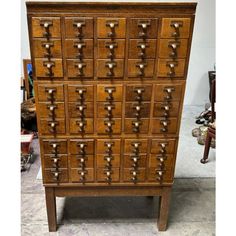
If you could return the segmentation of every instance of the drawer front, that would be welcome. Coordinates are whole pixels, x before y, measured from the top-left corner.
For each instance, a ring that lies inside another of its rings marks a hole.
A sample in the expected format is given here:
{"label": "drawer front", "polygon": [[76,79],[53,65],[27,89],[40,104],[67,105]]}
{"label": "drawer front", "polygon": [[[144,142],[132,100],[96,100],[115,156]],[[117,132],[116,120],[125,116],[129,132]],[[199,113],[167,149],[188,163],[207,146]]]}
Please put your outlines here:
{"label": "drawer front", "polygon": [[120,179],[120,169],[118,168],[112,168],[112,170],[106,170],[102,168],[98,168],[96,171],[97,177],[97,181],[100,182],[118,182]]}
{"label": "drawer front", "polygon": [[126,30],[126,19],[124,18],[110,18],[106,17],[108,18],[98,18],[97,21],[97,37],[100,38],[125,38]]}
{"label": "drawer front", "polygon": [[63,119],[57,119],[54,121],[53,121],[49,119],[41,119],[40,122],[40,130],[42,134],[48,135],[61,134],[65,134],[65,120]]}
{"label": "drawer front", "polygon": [[185,72],[185,61],[184,59],[180,59],[173,61],[166,59],[159,59],[158,62],[158,70],[157,75],[160,77],[183,77]]}
{"label": "drawer front", "polygon": [[190,32],[190,27],[191,19],[189,18],[164,18],[162,19],[161,38],[189,38]]}
{"label": "drawer front", "polygon": [[53,155],[49,156],[44,156],[43,160],[44,164],[44,168],[67,168],[68,166],[68,160],[67,155],[59,155],[56,157]]}
{"label": "drawer front", "polygon": [[175,139],[152,139],[151,142],[151,153],[158,154],[163,154],[168,153],[166,154],[171,154],[175,152],[175,147],[176,143]]}
{"label": "drawer front", "polygon": [[94,99],[94,87],[91,85],[69,85],[68,88],[68,101],[71,102],[77,102],[81,101],[81,98],[85,100],[83,101],[93,101]]}
{"label": "drawer front", "polygon": [[38,84],[37,88],[38,90],[38,100],[41,101],[51,101],[49,102],[56,101],[64,101],[64,89],[63,85],[55,84]]}
{"label": "drawer front", "polygon": [[147,155],[143,154],[139,154],[138,159],[136,163],[136,166],[134,161],[134,159],[133,161],[134,155],[130,154],[130,155],[125,154],[127,155],[124,155],[124,168],[133,168],[137,166],[139,170],[139,168],[144,168],[146,167]]}
{"label": "drawer front", "polygon": [[146,169],[144,168],[140,168],[136,171],[132,169],[128,168],[124,168],[123,174],[123,178],[124,182],[134,182],[132,183],[140,182],[144,182],[146,178]]}
{"label": "drawer front", "polygon": [[[122,59],[115,59],[115,60],[111,62],[110,60],[106,59],[98,59],[97,62],[97,77],[100,78],[112,78],[123,77],[124,71],[124,60]],[[108,68],[111,67],[112,67],[112,69]]]}
{"label": "drawer front", "polygon": [[68,182],[68,170],[66,169],[57,169],[59,170],[51,169],[46,169],[48,170],[44,170],[44,177],[43,179],[45,183],[60,183],[58,182],[63,183]]}
{"label": "drawer front", "polygon": [[[86,102],[86,103],[81,105],[80,103],[74,103],[70,102],[69,104],[68,102],[68,107],[69,117],[72,118],[78,118],[82,116],[82,112],[83,114],[83,116],[87,118],[93,118],[94,114],[94,106],[93,102]],[[81,112],[82,107],[83,109]]]}
{"label": "drawer front", "polygon": [[159,134],[175,134],[177,131],[178,126],[177,119],[178,118],[171,118],[165,119],[161,118],[163,119],[153,119],[153,124],[152,133]]}
{"label": "drawer front", "polygon": [[66,38],[92,38],[94,37],[93,30],[93,18],[75,17],[65,17],[65,32]]}
{"label": "drawer front", "polygon": [[164,183],[167,182],[172,182],[174,177],[171,170],[166,170],[162,171],[158,170],[155,168],[149,168],[148,179],[151,182],[161,183],[160,184],[164,182]]}
{"label": "drawer front", "polygon": [[81,41],[80,40],[72,39],[66,39],[65,42],[65,56],[66,58],[79,59],[79,58],[92,59],[93,57],[93,39],[85,39]]}
{"label": "drawer front", "polygon": [[85,170],[79,169],[72,169],[70,170],[71,176],[71,181],[74,182],[86,183],[87,182],[93,182],[94,180],[94,169],[90,168],[86,168]]}
{"label": "drawer front", "polygon": [[68,77],[71,78],[78,78],[76,79],[83,78],[88,78],[93,77],[93,60],[91,59],[85,59],[81,62],[80,60],[66,60],[67,66]]}
{"label": "drawer front", "polygon": [[138,59],[128,59],[128,77],[153,77],[154,73],[154,60],[152,59],[148,59],[144,61],[146,62],[141,61]]}
{"label": "drawer front", "polygon": [[100,154],[106,154],[108,150],[109,145],[111,145],[111,149],[113,154],[119,154],[121,149],[121,140],[119,139],[98,139],[97,142],[97,153]]}
{"label": "drawer front", "polygon": [[151,100],[152,92],[152,85],[127,85],[126,88],[126,101],[149,101]]}
{"label": "drawer front", "polygon": [[43,147],[42,153],[43,152],[45,154],[56,154],[54,153],[61,154],[67,154],[67,140],[55,139],[43,139],[41,143],[41,147]]}
{"label": "drawer front", "polygon": [[148,133],[149,125],[149,119],[141,118],[139,124],[139,125],[137,129],[137,125],[135,125],[136,120],[131,118],[126,118],[125,121],[125,128],[124,132],[130,134],[147,133]]}
{"label": "drawer front", "polygon": [[61,40],[59,39],[54,39],[47,41],[49,40],[43,39],[33,39],[33,51],[34,57],[38,58],[42,58],[50,56],[49,55],[54,58],[60,58],[62,57],[61,46]]}
{"label": "drawer front", "polygon": [[140,104],[132,102],[133,103],[125,103],[125,116],[128,118],[132,118],[136,117],[137,112],[139,111],[141,112],[137,114],[140,114],[140,117],[143,117],[148,118],[150,115],[150,110],[151,104],[147,102],[144,102]]}
{"label": "drawer front", "polygon": [[139,153],[147,153],[148,151],[148,140],[146,139],[136,139],[138,140],[132,139],[125,139],[124,148],[124,152],[127,153],[134,153],[134,144],[137,143],[138,143],[138,147]]}
{"label": "drawer front", "polygon": [[156,53],[156,44],[157,44],[156,40],[152,39],[144,40],[146,41],[136,39],[133,39],[129,40],[129,58],[131,59],[142,58],[155,59]]}
{"label": "drawer front", "polygon": [[173,102],[158,102],[154,103],[154,107],[153,114],[154,117],[158,117],[165,116],[165,117],[172,116],[179,116],[180,112],[180,103],[177,101]]}
{"label": "drawer front", "polygon": [[35,72],[37,77],[47,77],[45,78],[54,77],[63,77],[63,73],[62,60],[60,59],[51,59],[50,63],[47,59],[35,59]]}
{"label": "drawer front", "polygon": [[108,84],[106,85],[97,85],[97,101],[106,101],[110,102],[111,101],[122,101],[123,95],[123,87],[122,85]]}
{"label": "drawer front", "polygon": [[161,58],[186,58],[188,49],[188,39],[180,39],[176,40],[172,39],[160,39],[160,43],[158,57]]}
{"label": "drawer front", "polygon": [[151,154],[149,158],[149,167],[152,168],[156,168],[158,170],[171,170],[173,166],[175,160],[173,155],[172,154],[168,154],[163,156],[159,154]]}
{"label": "drawer front", "polygon": [[84,168],[82,167],[89,168],[94,168],[94,156],[92,155],[84,155],[86,156],[78,155],[70,155],[70,164],[71,168]]}
{"label": "drawer front", "polygon": [[[115,168],[119,168],[120,166],[120,155],[118,154],[113,154],[112,156],[108,156],[103,154],[100,154],[96,155],[96,160],[98,169],[99,168],[107,168],[111,167],[113,170],[114,166]],[[109,162],[107,161],[108,158],[109,160]],[[107,163],[110,163],[110,166],[109,164]]]}
{"label": "drawer front", "polygon": [[70,131],[71,134],[77,134],[84,135],[82,134],[92,133],[94,132],[93,119],[89,118],[85,118],[87,119],[81,121],[80,119],[71,118],[69,121]]}
{"label": "drawer front", "polygon": [[98,39],[97,44],[98,42],[97,53],[97,58],[106,59],[108,58],[111,52],[111,50],[113,50],[113,54],[115,59],[124,58],[125,48],[125,40],[123,39],[116,39],[115,41],[111,41],[108,39]]}
{"label": "drawer front", "polygon": [[110,120],[102,118],[98,118],[97,121],[97,132],[100,134],[106,134],[108,135],[113,134],[117,134],[121,133],[121,119],[117,118],[113,118]]}
{"label": "drawer front", "polygon": [[48,103],[38,103],[38,108],[39,116],[42,118],[48,118],[52,117],[59,118],[63,118],[65,117],[64,104],[63,102],[56,102],[52,104],[47,102]]}
{"label": "drawer front", "polygon": [[155,38],[157,37],[158,27],[158,19],[148,18],[131,18],[129,21],[129,37],[132,38]]}
{"label": "drawer front", "polygon": [[84,152],[86,155],[89,154],[94,154],[94,141],[91,139],[71,139],[69,143],[69,148],[70,154],[83,154],[83,150],[81,149],[83,149],[81,145],[81,144],[85,144],[84,147]]}
{"label": "drawer front", "polygon": [[122,117],[122,103],[120,102],[114,102],[113,104],[107,103],[109,102],[104,103],[102,102],[98,102],[97,105],[97,114],[99,118],[103,118],[108,117],[109,111],[111,108],[112,117],[118,118],[116,117]]}
{"label": "drawer front", "polygon": [[61,37],[61,31],[60,22],[60,18],[58,17],[32,17],[32,29],[31,27],[32,33],[32,37],[39,38],[45,37],[46,38],[57,38]]}

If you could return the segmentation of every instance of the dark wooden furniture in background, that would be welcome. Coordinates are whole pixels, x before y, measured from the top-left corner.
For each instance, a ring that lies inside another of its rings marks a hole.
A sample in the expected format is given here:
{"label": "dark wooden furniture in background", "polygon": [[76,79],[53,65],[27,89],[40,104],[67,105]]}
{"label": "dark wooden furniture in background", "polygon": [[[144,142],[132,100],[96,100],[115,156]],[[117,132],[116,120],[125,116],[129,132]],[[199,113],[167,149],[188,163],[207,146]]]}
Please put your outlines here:
{"label": "dark wooden furniture in background", "polygon": [[189,59],[195,13],[196,3],[130,3],[40,2],[27,2],[28,21],[35,90],[43,179],[46,195],[49,231],[56,231],[56,197],[73,196],[160,196],[159,230],[166,230],[171,189],[173,184],[179,131]]}

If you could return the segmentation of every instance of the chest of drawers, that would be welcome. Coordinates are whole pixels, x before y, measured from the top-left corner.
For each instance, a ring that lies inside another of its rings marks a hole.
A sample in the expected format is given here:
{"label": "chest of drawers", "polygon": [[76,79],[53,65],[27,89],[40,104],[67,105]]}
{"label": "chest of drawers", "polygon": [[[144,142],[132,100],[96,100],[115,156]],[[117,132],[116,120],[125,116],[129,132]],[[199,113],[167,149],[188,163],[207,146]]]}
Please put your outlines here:
{"label": "chest of drawers", "polygon": [[75,196],[124,196],[128,195],[147,196],[160,195],[159,230],[166,230],[171,188],[173,183],[178,142],[178,138],[192,36],[196,3],[120,3],[52,2],[28,1],[27,11],[36,103],[43,179],[45,189],[49,231],[56,231],[56,197]]}

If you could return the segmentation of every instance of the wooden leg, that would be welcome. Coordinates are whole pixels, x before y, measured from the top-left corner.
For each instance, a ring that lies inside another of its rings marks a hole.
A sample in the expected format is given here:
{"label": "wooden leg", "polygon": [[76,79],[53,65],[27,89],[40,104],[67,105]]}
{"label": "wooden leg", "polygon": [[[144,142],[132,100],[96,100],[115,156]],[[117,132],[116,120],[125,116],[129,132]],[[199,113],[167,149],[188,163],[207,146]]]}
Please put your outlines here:
{"label": "wooden leg", "polygon": [[46,205],[47,210],[48,222],[49,232],[55,232],[57,229],[56,210],[56,198],[54,192],[54,188],[49,187],[45,187]]}
{"label": "wooden leg", "polygon": [[160,198],[159,207],[159,212],[158,227],[159,231],[165,231],[167,227],[168,218],[169,208],[171,193],[171,187],[165,187],[167,188],[163,189],[163,193]]}
{"label": "wooden leg", "polygon": [[207,163],[208,156],[209,154],[210,146],[212,138],[210,134],[209,133],[208,131],[205,143],[204,153],[203,158],[199,161],[203,164]]}

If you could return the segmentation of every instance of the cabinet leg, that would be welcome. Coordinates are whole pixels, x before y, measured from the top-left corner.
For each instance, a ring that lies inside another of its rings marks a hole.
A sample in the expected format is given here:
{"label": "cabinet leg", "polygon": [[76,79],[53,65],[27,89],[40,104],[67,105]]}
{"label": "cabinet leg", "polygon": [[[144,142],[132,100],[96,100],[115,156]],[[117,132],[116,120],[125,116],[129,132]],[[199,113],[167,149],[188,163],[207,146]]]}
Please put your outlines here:
{"label": "cabinet leg", "polygon": [[159,231],[165,231],[167,227],[168,217],[170,201],[171,193],[171,187],[168,187],[164,190],[163,188],[163,193],[160,198],[159,207],[159,212],[158,227]]}
{"label": "cabinet leg", "polygon": [[56,198],[54,192],[54,188],[49,187],[45,187],[46,206],[47,210],[48,222],[49,232],[55,232],[57,229],[56,210]]}

